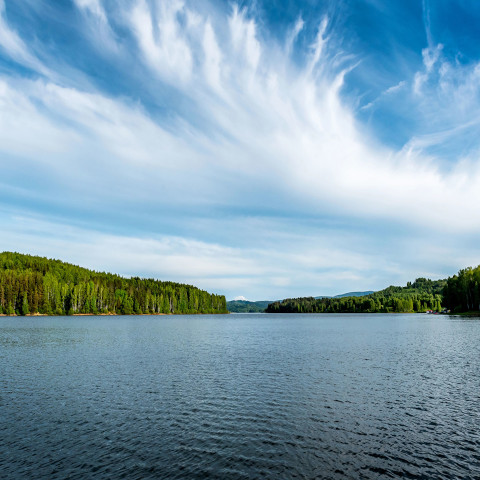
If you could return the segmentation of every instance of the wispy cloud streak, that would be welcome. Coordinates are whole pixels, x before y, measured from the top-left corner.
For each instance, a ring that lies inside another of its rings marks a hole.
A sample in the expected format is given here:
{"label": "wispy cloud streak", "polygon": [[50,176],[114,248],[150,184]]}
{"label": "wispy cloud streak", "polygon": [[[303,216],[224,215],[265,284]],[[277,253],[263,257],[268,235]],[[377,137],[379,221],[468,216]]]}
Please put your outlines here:
{"label": "wispy cloud streak", "polygon": [[[255,284],[275,278],[279,288],[293,288],[293,279],[300,278],[298,266],[317,284],[330,268],[340,277],[361,281],[360,271],[374,272],[373,253],[357,252],[352,241],[337,251],[328,239],[332,232],[318,228],[312,236],[325,245],[315,253],[314,243],[306,233],[279,246],[278,256],[264,253],[276,246],[276,240],[294,219],[336,219],[376,225],[369,233],[371,241],[384,224],[396,232],[434,231],[477,236],[480,232],[480,163],[472,151],[444,169],[443,159],[429,150],[432,144],[443,143],[462,118],[467,130],[479,122],[464,103],[478,98],[479,66],[458,67],[449,62],[428,33],[428,45],[423,52],[423,68],[416,75],[389,88],[363,110],[400,95],[413,95],[425,117],[453,107],[456,122],[438,124],[438,130],[413,137],[402,150],[381,145],[356,117],[356,111],[346,103],[341,93],[352,64],[338,46],[328,17],[322,16],[302,57],[297,43],[308,21],[299,16],[280,42],[268,36],[250,10],[233,5],[227,15],[211,5],[200,8],[194,2],[137,0],[120,2],[114,12],[107,1],[76,0],[86,44],[96,40],[98,76],[107,69],[118,89],[109,91],[89,73],[85,89],[55,70],[60,62],[47,62],[48,54],[40,62],[15,30],[9,26],[4,4],[0,2],[0,43],[6,56],[45,75],[41,78],[18,78],[19,74],[0,73],[0,146],[8,187],[30,192],[14,208],[49,217],[44,204],[53,205],[64,223],[85,222],[92,210],[105,221],[104,230],[119,230],[119,238],[141,238],[137,246],[173,266],[158,272],[173,276],[175,264],[183,276],[191,263],[193,276],[209,286],[220,276],[233,293],[235,282],[245,288],[248,271],[256,272]],[[248,218],[267,218],[269,222],[259,223],[248,240],[239,241]],[[125,245],[104,236],[98,245],[98,258],[110,240],[123,254]],[[214,219],[206,230],[198,227],[198,218]],[[28,172],[42,172],[42,181],[36,184]],[[276,217],[282,225],[270,230],[267,224]],[[148,244],[148,234],[157,239],[152,252]],[[308,255],[296,253],[295,242],[303,246]],[[70,59],[65,53],[60,61],[68,67]],[[382,229],[382,234],[393,243],[393,235]],[[161,250],[166,240],[176,248]],[[436,95],[438,108],[428,110]],[[259,241],[266,242],[263,250],[255,247]],[[223,258],[221,266],[215,265],[216,256]],[[220,233],[228,223],[229,234]],[[453,98],[440,104],[438,98]],[[98,226],[98,235],[108,235]],[[202,260],[194,261],[196,250]],[[325,261],[333,258],[337,266]]]}

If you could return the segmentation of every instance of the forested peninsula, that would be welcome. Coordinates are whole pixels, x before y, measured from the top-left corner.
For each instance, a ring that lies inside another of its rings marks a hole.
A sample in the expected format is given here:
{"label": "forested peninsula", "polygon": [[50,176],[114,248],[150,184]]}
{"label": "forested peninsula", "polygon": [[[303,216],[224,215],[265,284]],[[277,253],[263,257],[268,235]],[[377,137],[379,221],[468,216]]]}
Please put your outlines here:
{"label": "forested peninsula", "polygon": [[127,315],[132,314],[189,314],[202,313],[206,314],[227,313],[226,300],[224,296],[212,294],[190,285],[134,277],[125,278],[115,274],[94,271],[57,260],[3,251],[0,255],[0,314],[13,315],[43,314],[48,315],[103,314]]}
{"label": "forested peninsula", "polygon": [[457,275],[447,279],[433,280],[418,277],[413,283],[409,282],[405,287],[392,286],[365,296],[355,297],[314,298],[310,297],[286,299],[282,301],[270,303],[266,310],[267,313],[380,313],[425,312],[429,311],[459,313],[480,312],[480,266],[475,268],[469,267],[459,271]]}

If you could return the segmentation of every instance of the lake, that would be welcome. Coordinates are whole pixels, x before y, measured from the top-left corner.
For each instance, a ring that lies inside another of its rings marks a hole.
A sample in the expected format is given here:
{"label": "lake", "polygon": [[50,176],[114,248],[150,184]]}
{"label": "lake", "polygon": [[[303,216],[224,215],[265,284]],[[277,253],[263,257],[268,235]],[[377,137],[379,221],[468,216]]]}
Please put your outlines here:
{"label": "lake", "polygon": [[231,315],[211,316],[37,317],[0,317],[0,478],[5,479],[221,479],[408,478],[415,479],[480,478],[480,319],[416,314]]}

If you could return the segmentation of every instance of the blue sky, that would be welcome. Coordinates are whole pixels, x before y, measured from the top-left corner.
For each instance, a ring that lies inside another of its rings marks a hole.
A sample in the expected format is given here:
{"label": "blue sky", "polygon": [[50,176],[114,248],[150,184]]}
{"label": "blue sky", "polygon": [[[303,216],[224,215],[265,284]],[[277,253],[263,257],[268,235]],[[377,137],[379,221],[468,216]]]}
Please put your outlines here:
{"label": "blue sky", "polygon": [[56,2],[37,0],[0,0],[0,219],[2,226],[0,248],[58,258],[98,270],[190,283],[231,298],[242,296],[254,300],[380,289],[391,284],[403,284],[419,276],[444,277],[463,267],[480,263],[480,29],[480,4],[472,0],[238,1],[77,0]]}

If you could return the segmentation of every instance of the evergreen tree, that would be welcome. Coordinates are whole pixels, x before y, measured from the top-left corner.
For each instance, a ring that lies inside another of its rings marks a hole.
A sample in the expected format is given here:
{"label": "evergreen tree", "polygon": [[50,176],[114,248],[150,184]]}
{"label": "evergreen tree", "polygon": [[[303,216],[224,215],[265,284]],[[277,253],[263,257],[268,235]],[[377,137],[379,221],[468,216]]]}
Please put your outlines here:
{"label": "evergreen tree", "polygon": [[227,313],[225,297],[210,294],[190,285],[147,279],[134,278],[128,279],[112,274],[92,271],[56,260],[3,251],[0,255],[0,313],[15,314],[40,313],[49,315],[56,314],[60,315],[80,313],[94,314],[99,313],[135,314],[148,313]]}
{"label": "evergreen tree", "polygon": [[23,295],[23,297],[21,309],[21,315],[27,315],[29,312],[29,306],[27,298],[27,294],[26,291]]}

